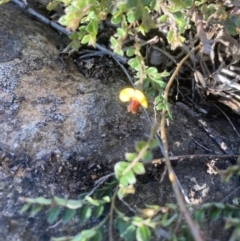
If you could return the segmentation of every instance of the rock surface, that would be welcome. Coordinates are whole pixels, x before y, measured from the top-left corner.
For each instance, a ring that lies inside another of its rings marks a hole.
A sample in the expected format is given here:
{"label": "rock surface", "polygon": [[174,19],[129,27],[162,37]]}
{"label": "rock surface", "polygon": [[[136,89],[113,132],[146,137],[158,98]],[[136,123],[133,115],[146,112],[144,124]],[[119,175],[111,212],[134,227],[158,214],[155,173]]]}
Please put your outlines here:
{"label": "rock surface", "polygon": [[121,86],[117,83],[106,86],[95,80],[88,80],[78,73],[74,65],[70,62],[66,65],[58,59],[59,51],[55,48],[61,40],[58,34],[35,22],[31,23],[28,18],[17,10],[6,5],[1,8],[0,30],[1,46],[0,69],[0,116],[1,142],[2,146],[6,146],[15,153],[25,153],[34,159],[39,159],[43,156],[52,152],[68,158],[73,154],[78,156],[79,160],[83,160],[94,153],[98,155],[105,155],[106,161],[110,161],[125,152],[122,148],[131,136],[141,137],[148,132],[146,122],[137,116],[135,122],[132,117],[127,118],[124,106],[119,103],[118,96]]}

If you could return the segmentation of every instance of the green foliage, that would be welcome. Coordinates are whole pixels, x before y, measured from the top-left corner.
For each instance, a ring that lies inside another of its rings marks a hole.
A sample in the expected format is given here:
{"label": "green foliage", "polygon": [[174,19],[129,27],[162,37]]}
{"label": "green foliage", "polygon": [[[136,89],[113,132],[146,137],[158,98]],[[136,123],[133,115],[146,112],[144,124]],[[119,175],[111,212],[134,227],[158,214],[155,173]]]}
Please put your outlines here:
{"label": "green foliage", "polygon": [[0,0],[0,5],[4,4],[9,2],[11,0]]}
{"label": "green foliage", "polygon": [[[37,214],[45,205],[50,207],[47,217],[48,224],[53,224],[60,217],[61,221],[65,224],[71,221],[74,217],[78,217],[81,223],[87,222],[91,217],[99,218],[103,213],[104,209],[104,205],[110,202],[111,200],[109,196],[102,196],[98,199],[95,199],[85,194],[80,196],[78,200],[73,200],[60,198],[55,196],[51,199],[47,199],[43,197],[33,198],[22,198],[22,201],[26,202],[26,203],[19,212],[23,213],[27,211],[31,208],[30,215],[33,216]],[[102,236],[101,229],[102,225],[105,223],[106,219],[100,225],[94,228],[88,230],[84,230],[75,236],[70,239],[67,237],[53,238],[52,240],[58,241],[67,240],[87,240],[91,241],[96,240],[96,241],[101,240]],[[110,186],[106,185],[105,189]],[[100,191],[101,189],[97,190]]]}
{"label": "green foliage", "polygon": [[136,152],[132,153],[126,153],[125,155],[126,161],[122,161],[115,164],[114,169],[115,175],[117,179],[119,182],[119,186],[118,197],[121,199],[125,197],[126,195],[130,194],[134,194],[135,192],[134,184],[136,183],[137,179],[136,180],[136,175],[141,175],[145,173],[146,172],[145,170],[144,163],[148,162],[148,161],[152,160],[153,157],[151,149],[155,148],[157,145],[156,140],[149,138],[148,142],[140,141],[136,142],[135,147]]}

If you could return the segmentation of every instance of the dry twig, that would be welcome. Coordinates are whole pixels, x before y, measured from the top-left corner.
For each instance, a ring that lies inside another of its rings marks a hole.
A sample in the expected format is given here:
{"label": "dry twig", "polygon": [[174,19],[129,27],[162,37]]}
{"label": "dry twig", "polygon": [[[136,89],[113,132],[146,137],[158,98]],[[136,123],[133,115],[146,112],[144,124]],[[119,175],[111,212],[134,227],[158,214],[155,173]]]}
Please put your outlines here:
{"label": "dry twig", "polygon": [[[193,236],[196,241],[203,241],[203,238],[202,238],[199,230],[192,219],[187,209],[181,196],[175,173],[173,169],[169,158],[168,147],[167,137],[165,125],[167,111],[165,107],[162,111],[162,116],[160,125],[161,137],[164,149],[164,153],[165,161],[168,171],[170,181],[171,181],[174,192],[181,211],[183,214]],[[192,53],[200,49],[200,45],[194,49],[185,56],[178,65],[170,79],[167,85],[164,93],[164,97],[167,102],[168,99],[168,95],[170,88],[172,84],[183,64],[190,56]]]}
{"label": "dry twig", "polygon": [[[240,156],[238,155],[224,155],[208,154],[198,154],[194,155],[185,155],[173,156],[169,157],[170,162],[171,161],[175,160],[179,160],[187,158],[189,159],[198,158],[206,157],[210,158],[208,157],[215,158],[237,158]],[[160,158],[158,159],[153,159],[151,163],[154,164],[159,164],[165,162],[165,158]]]}
{"label": "dry twig", "polygon": [[236,133],[238,136],[239,138],[240,136],[240,135],[236,128],[235,127],[230,119],[224,111],[219,107],[215,104],[212,104],[221,111],[227,119],[231,125],[233,129]]}

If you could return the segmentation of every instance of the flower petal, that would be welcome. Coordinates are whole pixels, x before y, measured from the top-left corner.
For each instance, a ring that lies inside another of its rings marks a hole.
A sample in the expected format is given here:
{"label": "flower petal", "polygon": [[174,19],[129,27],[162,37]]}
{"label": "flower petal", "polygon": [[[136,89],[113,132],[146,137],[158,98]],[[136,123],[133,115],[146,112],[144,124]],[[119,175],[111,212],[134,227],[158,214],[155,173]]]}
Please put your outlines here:
{"label": "flower petal", "polygon": [[145,96],[141,91],[137,90],[135,90],[135,97],[144,108],[147,108],[148,106],[147,100]]}
{"label": "flower petal", "polygon": [[126,88],[122,90],[121,89],[121,93],[120,91],[119,97],[122,102],[127,102],[131,100],[131,98],[133,98],[135,94],[135,89],[131,88]]}
{"label": "flower petal", "polygon": [[121,91],[119,95],[120,100],[123,102],[127,102],[133,100],[133,99],[138,101],[142,107],[143,106],[145,108],[149,107],[148,106],[147,100],[144,94],[139,90],[131,88],[126,88],[122,90]]}

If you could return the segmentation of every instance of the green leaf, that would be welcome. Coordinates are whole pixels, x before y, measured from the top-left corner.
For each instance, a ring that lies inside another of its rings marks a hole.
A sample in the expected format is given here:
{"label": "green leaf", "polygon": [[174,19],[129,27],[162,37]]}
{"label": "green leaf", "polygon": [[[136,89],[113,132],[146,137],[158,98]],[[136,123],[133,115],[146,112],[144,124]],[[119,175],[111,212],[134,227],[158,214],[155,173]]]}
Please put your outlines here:
{"label": "green leaf", "polygon": [[164,109],[164,105],[165,104],[161,103],[156,106],[156,110],[160,111]]}
{"label": "green leaf", "polygon": [[65,206],[68,200],[66,199],[60,198],[56,196],[54,197],[54,201],[57,205],[61,206]]}
{"label": "green leaf", "polygon": [[121,176],[119,180],[119,182],[123,187],[127,187],[128,185],[128,180],[126,176],[124,175],[125,176]]}
{"label": "green leaf", "polygon": [[91,36],[90,34],[86,35],[85,35],[81,41],[82,45],[83,44],[89,43]]}
{"label": "green leaf", "polygon": [[114,171],[117,179],[119,179],[121,177],[122,173],[127,167],[129,164],[130,163],[126,162],[121,161],[121,162],[116,163],[114,167]]}
{"label": "green leaf", "polygon": [[21,214],[22,214],[28,210],[31,206],[31,204],[26,204],[21,208],[20,213]]}
{"label": "green leaf", "polygon": [[217,208],[220,209],[224,209],[225,207],[226,206],[222,203],[218,203],[216,201],[213,205]]}
{"label": "green leaf", "polygon": [[130,162],[131,162],[136,158],[137,154],[138,153],[125,153],[125,159]]}
{"label": "green leaf", "polygon": [[79,199],[83,201],[88,194],[87,192],[85,193],[83,193],[78,196],[78,200]]}
{"label": "green leaf", "polygon": [[118,44],[118,42],[116,38],[112,37],[111,36],[110,41],[112,45],[112,48],[115,49]]}
{"label": "green leaf", "polygon": [[101,199],[106,203],[110,203],[111,201],[111,200],[109,196],[105,196]]}
{"label": "green leaf", "polygon": [[145,6],[149,6],[149,5],[151,2],[151,0],[141,0],[142,4]]}
{"label": "green leaf", "polygon": [[91,21],[86,28],[86,30],[90,33],[96,33],[98,29],[98,21]]}
{"label": "green leaf", "polygon": [[149,148],[152,149],[156,148],[157,146],[158,148],[158,141],[156,139],[152,139],[149,144]]}
{"label": "green leaf", "polygon": [[130,47],[128,48],[126,53],[128,57],[132,57],[135,53],[135,48],[134,47]]}
{"label": "green leaf", "polygon": [[68,200],[66,204],[64,205],[67,207],[71,209],[78,209],[78,208],[82,207],[83,203],[82,200]]}
{"label": "green leaf", "polygon": [[[119,180],[122,185],[126,186],[127,185],[123,185],[127,183],[128,184],[135,184],[136,182],[136,178],[132,170],[129,171],[120,178],[120,180]],[[126,182],[124,180],[122,184],[121,178],[122,179],[124,178],[126,181]]]}
{"label": "green leaf", "polygon": [[81,234],[83,233],[80,233],[75,236],[74,237],[74,238],[69,241],[87,241],[87,239]]}
{"label": "green leaf", "polygon": [[174,40],[174,32],[171,30],[169,30],[167,34],[167,37],[168,43],[172,43]]}
{"label": "green leaf", "polygon": [[167,21],[168,17],[167,15],[161,15],[159,18],[159,22],[165,23]]}
{"label": "green leaf", "polygon": [[173,119],[172,114],[172,110],[171,112],[170,105],[167,103],[166,102],[165,107],[167,111],[167,118]]}
{"label": "green leaf", "polygon": [[139,141],[138,142],[137,141],[135,145],[135,149],[138,153],[139,152],[145,147],[147,143],[144,141]]}
{"label": "green leaf", "polygon": [[171,76],[170,75],[170,73],[165,70],[161,73],[160,72],[160,76],[164,78],[165,77]]}
{"label": "green leaf", "polygon": [[51,241],[69,241],[69,237],[68,236],[64,236],[62,237],[57,237],[59,238],[53,237],[52,236]]}
{"label": "green leaf", "polygon": [[35,204],[36,202],[36,204],[47,205],[51,205],[52,202],[51,199],[47,199],[43,197],[39,197],[37,198],[26,198],[25,201],[29,203]]}
{"label": "green leaf", "polygon": [[135,7],[138,3],[138,0],[128,0],[127,3],[127,7],[131,8]]}
{"label": "green leaf", "polygon": [[160,89],[164,89],[166,85],[166,83],[161,79],[152,79],[152,81],[153,81],[159,85]]}
{"label": "green leaf", "polygon": [[183,0],[171,0],[171,2],[173,2],[176,6],[184,8],[186,8],[186,5]]}
{"label": "green leaf", "polygon": [[160,103],[158,102],[162,103],[163,101],[163,97],[161,95],[157,95],[159,96],[155,97],[155,103]]}
{"label": "green leaf", "polygon": [[89,238],[87,239],[94,237],[92,236],[96,235],[96,230],[94,229],[89,229],[87,230],[83,230],[82,233],[84,237]]}
{"label": "green leaf", "polygon": [[136,174],[139,174],[140,175],[145,173],[146,172],[144,167],[143,163],[138,162],[133,168],[133,172]]}
{"label": "green leaf", "polygon": [[49,10],[50,11],[56,8],[60,3],[61,2],[53,1],[49,3],[48,2],[47,8],[46,6],[47,10]]}
{"label": "green leaf", "polygon": [[128,11],[130,12],[127,12],[127,19],[129,23],[133,23],[135,21],[135,17],[133,12],[132,11]]}
{"label": "green leaf", "polygon": [[120,234],[120,237],[124,239],[126,241],[134,241],[135,239],[135,237],[136,229],[134,225],[129,225],[131,226],[128,226],[124,232]]}
{"label": "green leaf", "polygon": [[146,241],[150,240],[151,236],[151,232],[149,228],[146,226],[141,225],[141,226],[138,227],[136,233],[136,235],[137,241]]}
{"label": "green leaf", "polygon": [[103,240],[102,237],[103,239],[102,234],[99,230],[96,230],[96,234],[91,238],[90,239],[89,241],[102,241]]}
{"label": "green leaf", "polygon": [[138,4],[136,5],[135,6],[135,18],[138,20],[143,17],[144,13],[145,13],[144,8],[142,5]]}
{"label": "green leaf", "polygon": [[129,60],[128,63],[131,67],[131,68],[136,69],[137,68],[139,64],[137,60],[137,58],[133,58]]}
{"label": "green leaf", "polygon": [[65,208],[63,213],[62,218],[63,223],[67,223],[75,216],[76,212],[76,210],[74,209]]}
{"label": "green leaf", "polygon": [[204,210],[208,209],[214,205],[211,203],[206,203],[202,205],[201,208],[202,209],[206,209]]}
{"label": "green leaf", "polygon": [[[163,227],[167,227],[173,223],[178,217],[178,214],[176,213],[170,218],[162,221],[162,225]],[[169,213],[166,213],[166,217],[168,214]]]}
{"label": "green leaf", "polygon": [[42,207],[43,206],[38,204],[36,205],[32,208],[32,209],[30,213],[31,216],[35,216],[40,210],[41,212]]}
{"label": "green leaf", "polygon": [[11,0],[0,0],[0,5],[4,4],[9,2]]}
{"label": "green leaf", "polygon": [[152,75],[156,75],[158,72],[158,70],[154,67],[149,67],[146,72],[148,73],[146,74]]}
{"label": "green leaf", "polygon": [[193,219],[199,223],[201,223],[204,219],[204,217],[205,215],[203,210],[196,210],[194,213],[193,217],[195,218]]}
{"label": "green leaf", "polygon": [[214,221],[218,220],[220,216],[221,210],[220,210],[216,208],[212,208],[210,211],[209,215],[212,221]]}
{"label": "green leaf", "polygon": [[151,151],[145,151],[145,152],[142,157],[142,160],[145,162],[151,161],[153,159],[153,155]]}
{"label": "green leaf", "polygon": [[91,217],[92,211],[91,207],[87,205],[82,205],[84,206],[80,209],[80,213],[79,218],[81,222],[85,222]]}
{"label": "green leaf", "polygon": [[60,207],[55,207],[51,209],[47,217],[47,222],[50,224],[54,223],[58,217],[58,216],[60,212]]}
{"label": "green leaf", "polygon": [[143,221],[143,218],[138,216],[135,216],[131,219],[134,219],[132,220],[139,223]]}
{"label": "green leaf", "polygon": [[121,218],[117,218],[115,222],[115,225],[119,232],[121,238],[122,238],[126,241],[133,241],[135,240],[136,230],[135,226],[130,223],[131,222],[126,222]]}
{"label": "green leaf", "polygon": [[236,20],[234,21],[235,25],[235,26],[239,28],[240,26],[240,19],[237,18],[233,20]]}
{"label": "green leaf", "polygon": [[185,18],[185,16],[179,11],[174,13],[173,14],[174,18],[175,16],[175,20],[178,26],[180,33],[183,33],[185,29],[186,27],[187,29],[187,24]]}
{"label": "green leaf", "polygon": [[100,206],[95,206],[93,210],[93,215],[95,218],[99,218],[102,214],[104,210],[104,206],[102,205],[98,205]]}
{"label": "green leaf", "polygon": [[122,18],[122,16],[115,16],[117,17],[113,16],[111,19],[111,22],[114,24],[119,24],[121,22]]}
{"label": "green leaf", "polygon": [[119,199],[121,199],[125,197],[125,196],[129,194],[133,194],[135,193],[135,189],[133,185],[128,185],[130,186],[121,186],[119,189],[117,194]]}
{"label": "green leaf", "polygon": [[94,229],[87,229],[89,230],[84,230],[80,233],[73,237],[75,238],[71,239],[71,241],[86,241],[95,236],[96,234],[96,230]]}
{"label": "green leaf", "polygon": [[94,206],[99,206],[100,204],[100,202],[98,200],[94,199],[89,196],[88,195],[85,199],[91,204]]}
{"label": "green leaf", "polygon": [[125,31],[123,28],[118,28],[117,31],[118,35],[122,38],[125,37],[126,33],[126,29]]}
{"label": "green leaf", "polygon": [[121,56],[125,55],[124,54],[123,50],[118,47],[118,49],[114,49],[114,52],[119,55]]}
{"label": "green leaf", "polygon": [[175,210],[179,207],[177,205],[172,203],[170,203],[166,204],[167,207],[173,210]]}

